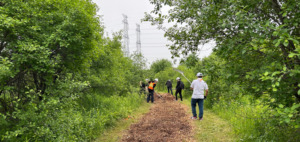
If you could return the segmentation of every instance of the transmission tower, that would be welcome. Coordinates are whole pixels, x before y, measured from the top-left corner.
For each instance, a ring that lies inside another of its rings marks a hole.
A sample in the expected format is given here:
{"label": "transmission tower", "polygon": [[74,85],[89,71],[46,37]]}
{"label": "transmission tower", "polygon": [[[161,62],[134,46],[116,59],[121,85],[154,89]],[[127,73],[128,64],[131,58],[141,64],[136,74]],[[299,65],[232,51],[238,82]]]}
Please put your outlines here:
{"label": "transmission tower", "polygon": [[137,51],[138,54],[141,54],[141,47],[140,34],[140,25],[138,24],[136,24],[137,28],[136,29],[137,35],[137,39],[136,43]]}
{"label": "transmission tower", "polygon": [[123,51],[125,56],[128,57],[129,57],[129,43],[128,28],[129,30],[128,25],[127,17],[128,19],[127,15],[123,14],[124,19],[123,20],[124,27],[123,30]]}

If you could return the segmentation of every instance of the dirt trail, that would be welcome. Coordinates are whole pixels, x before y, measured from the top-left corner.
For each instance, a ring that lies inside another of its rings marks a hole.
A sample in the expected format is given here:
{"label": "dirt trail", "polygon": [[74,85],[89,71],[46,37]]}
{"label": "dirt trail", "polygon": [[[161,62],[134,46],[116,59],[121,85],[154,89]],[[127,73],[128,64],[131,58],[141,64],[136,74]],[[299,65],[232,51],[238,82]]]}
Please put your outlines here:
{"label": "dirt trail", "polygon": [[150,107],[150,112],[144,115],[138,123],[132,124],[126,134],[122,137],[122,142],[159,142],[157,141],[171,142],[194,141],[192,137],[192,125],[189,116],[186,114],[188,107],[176,101],[174,101],[174,97],[172,95],[165,93],[167,94],[155,94],[155,99],[154,104]]}

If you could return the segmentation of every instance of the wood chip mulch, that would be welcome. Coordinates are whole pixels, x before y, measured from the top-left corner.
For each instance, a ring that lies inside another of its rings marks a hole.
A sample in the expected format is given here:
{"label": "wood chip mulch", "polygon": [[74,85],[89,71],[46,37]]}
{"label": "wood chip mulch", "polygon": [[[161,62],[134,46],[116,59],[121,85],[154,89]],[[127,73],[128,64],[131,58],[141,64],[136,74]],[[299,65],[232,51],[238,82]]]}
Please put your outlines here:
{"label": "wood chip mulch", "polygon": [[194,142],[192,137],[192,133],[193,129],[191,124],[190,115],[187,115],[187,110],[189,108],[181,104],[175,100],[174,96],[167,94],[155,94],[154,103],[151,107],[149,112],[143,116],[139,122],[131,125],[129,130],[123,135],[122,142],[183,142],[181,141],[190,142]]}

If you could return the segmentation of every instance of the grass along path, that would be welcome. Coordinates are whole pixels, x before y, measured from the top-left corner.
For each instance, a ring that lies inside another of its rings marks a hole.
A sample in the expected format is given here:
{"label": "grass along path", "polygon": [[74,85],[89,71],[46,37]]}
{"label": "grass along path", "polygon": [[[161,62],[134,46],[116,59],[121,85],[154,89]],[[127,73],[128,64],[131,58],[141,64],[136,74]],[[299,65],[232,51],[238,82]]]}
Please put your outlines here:
{"label": "grass along path", "polygon": [[121,140],[123,135],[124,135],[126,130],[130,127],[131,124],[138,122],[143,115],[148,112],[151,106],[152,105],[145,102],[142,105],[133,112],[132,113],[129,117],[130,118],[123,119],[116,123],[114,127],[110,128],[102,134],[99,138],[94,141],[96,142],[116,142]]}
{"label": "grass along path", "polygon": [[[194,139],[199,142],[203,141],[204,142],[228,142],[237,141],[237,139],[233,132],[233,131],[230,125],[227,121],[222,119],[208,109],[204,109],[204,114],[203,119],[202,121],[196,120],[193,121],[194,133]],[[188,115],[189,113],[191,117],[192,116],[191,105],[190,99],[184,99],[181,103],[186,105],[189,109],[188,110]],[[197,108],[197,115],[199,114],[198,109],[198,105]]]}
{"label": "grass along path", "polygon": [[[190,139],[184,141],[211,142],[225,142],[238,141],[234,134],[229,123],[216,115],[211,111],[207,109],[204,109],[204,118],[202,121],[196,120],[194,121],[190,119],[185,119],[185,121],[189,121],[192,126],[192,135]],[[147,103],[145,102],[138,108],[132,113],[128,119],[124,119],[117,122],[115,126],[109,129],[96,140],[96,142],[112,142],[123,141],[127,141],[124,139],[130,130],[131,125],[136,125],[142,121],[145,121],[144,118],[147,114],[150,118],[149,112],[153,115],[158,112],[151,112],[150,108],[153,108],[161,102],[156,102],[156,104]],[[172,105],[180,104],[187,115],[192,116],[190,103],[190,99],[184,99],[184,102],[179,101]],[[172,111],[172,107],[168,110]],[[172,120],[176,121],[176,117]],[[164,101],[163,105],[166,105]],[[168,121],[171,118],[167,118]],[[197,109],[197,114],[199,114],[198,111]],[[162,109],[164,108],[158,107]]]}

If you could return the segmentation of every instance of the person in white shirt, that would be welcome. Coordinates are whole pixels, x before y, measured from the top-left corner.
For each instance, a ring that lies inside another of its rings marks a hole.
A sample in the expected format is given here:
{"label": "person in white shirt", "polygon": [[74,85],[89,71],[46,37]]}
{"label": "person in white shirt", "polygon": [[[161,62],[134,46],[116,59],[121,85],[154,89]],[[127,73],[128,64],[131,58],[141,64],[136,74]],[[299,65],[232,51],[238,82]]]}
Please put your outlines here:
{"label": "person in white shirt", "polygon": [[205,81],[203,81],[202,76],[203,78],[203,74],[199,72],[195,75],[198,77],[195,81],[194,79],[190,87],[190,89],[194,91],[193,92],[191,100],[191,104],[193,116],[192,119],[197,119],[196,108],[197,103],[198,103],[199,111],[199,120],[202,120],[203,118],[203,103],[206,98],[208,94],[208,87]]}

